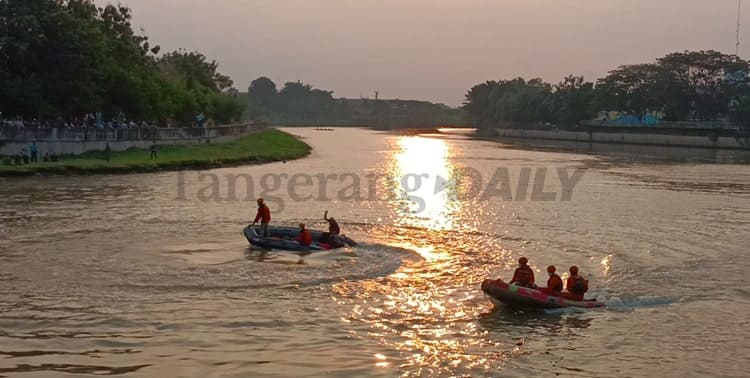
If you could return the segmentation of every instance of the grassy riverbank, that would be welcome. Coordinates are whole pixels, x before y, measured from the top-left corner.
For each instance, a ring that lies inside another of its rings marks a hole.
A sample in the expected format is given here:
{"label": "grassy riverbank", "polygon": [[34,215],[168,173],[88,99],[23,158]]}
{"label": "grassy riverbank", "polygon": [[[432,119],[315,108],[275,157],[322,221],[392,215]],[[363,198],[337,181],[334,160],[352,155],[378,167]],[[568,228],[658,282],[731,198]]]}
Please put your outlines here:
{"label": "grassy riverbank", "polygon": [[0,176],[20,176],[38,174],[91,174],[148,172],[168,170],[203,169],[297,159],[309,155],[311,147],[293,136],[278,130],[268,130],[227,143],[215,144],[163,145],[158,146],[158,157],[152,161],[150,151],[146,149],[132,149],[112,153],[108,163],[104,151],[94,151],[75,156],[62,157],[59,162],[40,162],[23,165],[0,165]]}

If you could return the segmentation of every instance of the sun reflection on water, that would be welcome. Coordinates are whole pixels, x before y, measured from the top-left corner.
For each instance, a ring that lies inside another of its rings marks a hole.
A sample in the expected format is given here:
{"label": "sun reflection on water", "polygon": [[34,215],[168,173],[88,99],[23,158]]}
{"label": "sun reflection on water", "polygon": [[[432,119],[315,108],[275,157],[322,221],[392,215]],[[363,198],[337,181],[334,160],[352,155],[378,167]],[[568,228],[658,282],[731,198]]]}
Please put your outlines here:
{"label": "sun reflection on water", "polygon": [[[381,280],[349,282],[337,285],[334,290],[343,297],[358,297],[359,301],[353,299],[353,309],[348,315],[348,321],[368,323],[371,330],[368,336],[383,340],[385,355],[397,356],[387,360],[376,358],[375,366],[399,368],[403,376],[425,376],[444,375],[460,366],[464,369],[485,371],[491,367],[485,348],[494,346],[486,337],[486,332],[474,322],[481,313],[488,310],[488,304],[480,298],[476,298],[474,285],[464,285],[460,257],[446,250],[444,240],[432,239],[425,237],[431,231],[408,230],[414,240],[397,243],[398,247],[415,251],[422,259],[404,265],[395,273]],[[492,361],[501,362],[502,358],[493,357]]]}
{"label": "sun reflection on water", "polygon": [[447,229],[453,229],[455,225],[451,214],[457,211],[457,203],[454,189],[452,185],[452,172],[454,168],[449,159],[450,155],[450,148],[446,141],[439,139],[427,138],[419,136],[410,136],[397,138],[397,147],[401,150],[394,155],[393,179],[402,185],[397,186],[397,196],[402,199],[399,213],[401,214],[400,224],[436,230]]}
{"label": "sun reflection on water", "polygon": [[[368,325],[367,337],[382,340],[383,349],[375,357],[375,366],[386,369],[398,369],[402,376],[426,376],[451,375],[459,368],[464,371],[485,372],[504,364],[516,344],[499,345],[477,320],[493,306],[477,293],[478,284],[507,254],[500,245],[489,245],[478,230],[476,220],[485,218],[490,209],[476,205],[456,194],[460,173],[451,159],[451,142],[442,139],[416,136],[394,138],[394,151],[390,164],[384,167],[391,183],[397,184],[391,192],[397,198],[392,202],[394,225],[384,227],[382,241],[390,247],[411,251],[420,257],[417,261],[407,261],[394,273],[380,279],[342,282],[334,285],[334,293],[341,300],[349,301],[351,306],[342,317],[345,323],[363,323]],[[478,259],[487,263],[487,270],[472,268],[468,261]],[[422,185],[413,185],[418,175]]]}
{"label": "sun reflection on water", "polygon": [[606,256],[601,260],[600,264],[602,268],[602,272],[604,276],[610,275],[609,274],[611,270],[611,261],[613,257],[611,254]]}

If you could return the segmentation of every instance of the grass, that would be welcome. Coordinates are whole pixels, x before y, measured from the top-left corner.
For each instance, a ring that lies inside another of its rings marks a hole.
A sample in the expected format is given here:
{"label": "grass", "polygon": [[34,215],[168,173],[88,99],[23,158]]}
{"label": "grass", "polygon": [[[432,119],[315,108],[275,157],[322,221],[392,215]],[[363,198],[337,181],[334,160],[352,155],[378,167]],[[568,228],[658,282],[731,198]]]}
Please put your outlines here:
{"label": "grass", "polygon": [[170,170],[203,169],[297,159],[308,155],[311,150],[310,146],[291,135],[278,130],[269,130],[244,137],[232,142],[216,144],[158,145],[158,159],[150,160],[150,151],[146,149],[132,149],[111,153],[110,162],[105,161],[105,151],[91,151],[80,155],[64,157],[57,162],[40,162],[23,165],[0,165],[0,176],[20,176],[38,174],[88,174],[148,172]]}

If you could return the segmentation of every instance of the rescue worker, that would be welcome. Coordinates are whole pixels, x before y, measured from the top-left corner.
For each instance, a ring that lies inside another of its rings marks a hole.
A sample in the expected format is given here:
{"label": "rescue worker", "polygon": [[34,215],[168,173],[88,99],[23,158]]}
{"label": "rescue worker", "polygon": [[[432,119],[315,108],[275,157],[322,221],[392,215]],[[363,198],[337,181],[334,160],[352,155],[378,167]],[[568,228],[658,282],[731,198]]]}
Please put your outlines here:
{"label": "rescue worker", "polygon": [[547,271],[549,275],[549,278],[547,282],[547,287],[539,289],[540,291],[546,294],[556,296],[562,296],[563,282],[559,275],[556,274],[556,268],[553,264],[547,267]]}
{"label": "rescue worker", "polygon": [[332,217],[327,217],[328,211],[325,211],[324,216],[324,220],[326,220],[329,224],[328,232],[323,232],[321,238],[321,242],[329,244],[335,247],[340,247],[341,243],[336,240],[335,236],[340,234],[340,228],[336,220]]}
{"label": "rescue worker", "polygon": [[312,237],[309,231],[306,230],[304,222],[299,224],[300,231],[296,239],[296,241],[300,244],[304,246],[310,246],[312,243]]}
{"label": "rescue worker", "polygon": [[325,211],[324,216],[324,220],[326,220],[329,224],[329,230],[328,232],[331,236],[340,234],[340,228],[336,220],[332,217],[327,217],[328,211]]}
{"label": "rescue worker", "polygon": [[271,219],[270,209],[268,207],[264,202],[264,198],[258,198],[257,200],[258,208],[256,216],[251,226],[254,226],[260,219],[261,223],[261,236],[266,237],[270,236],[269,233],[268,226]]}
{"label": "rescue worker", "polygon": [[518,286],[528,287],[531,288],[535,288],[534,282],[535,282],[533,270],[528,266],[528,260],[526,257],[522,257],[518,260],[519,262],[519,267],[515,270],[512,278],[509,284],[515,284]]}
{"label": "rescue worker", "polygon": [[578,301],[584,301],[584,295],[588,290],[588,281],[579,274],[579,268],[576,266],[572,266],[569,268],[570,276],[567,280],[566,285],[567,292],[564,294],[565,298]]}

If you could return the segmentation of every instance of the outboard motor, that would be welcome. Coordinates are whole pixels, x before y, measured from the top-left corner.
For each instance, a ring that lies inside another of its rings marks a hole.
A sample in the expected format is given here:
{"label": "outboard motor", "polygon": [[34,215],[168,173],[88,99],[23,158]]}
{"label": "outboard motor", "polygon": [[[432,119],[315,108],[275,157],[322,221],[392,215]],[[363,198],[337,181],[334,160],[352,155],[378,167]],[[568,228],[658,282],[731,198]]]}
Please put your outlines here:
{"label": "outboard motor", "polygon": [[355,241],[345,235],[339,235],[339,237],[344,241],[342,242],[351,247],[356,246],[357,244]]}

